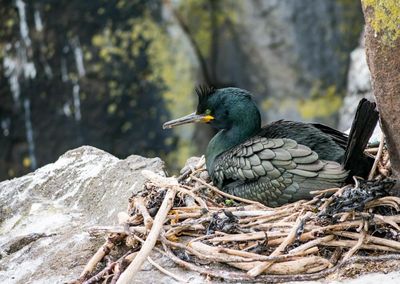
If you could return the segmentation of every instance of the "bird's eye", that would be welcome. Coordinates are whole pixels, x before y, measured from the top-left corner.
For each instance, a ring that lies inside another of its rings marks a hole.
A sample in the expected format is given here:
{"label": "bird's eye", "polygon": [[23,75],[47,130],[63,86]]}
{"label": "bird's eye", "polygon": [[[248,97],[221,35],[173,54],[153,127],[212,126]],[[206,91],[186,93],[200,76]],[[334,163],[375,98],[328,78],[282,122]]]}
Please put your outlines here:
{"label": "bird's eye", "polygon": [[210,109],[206,109],[205,113],[206,115],[210,115],[211,114],[211,110]]}

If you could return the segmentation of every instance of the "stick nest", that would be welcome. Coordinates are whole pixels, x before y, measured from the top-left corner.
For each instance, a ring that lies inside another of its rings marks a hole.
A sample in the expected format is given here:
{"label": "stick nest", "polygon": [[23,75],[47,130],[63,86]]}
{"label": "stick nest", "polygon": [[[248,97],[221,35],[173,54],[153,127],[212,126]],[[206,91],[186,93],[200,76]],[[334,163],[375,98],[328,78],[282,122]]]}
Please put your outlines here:
{"label": "stick nest", "polygon": [[[108,235],[107,240],[88,264],[77,282],[82,283],[129,283],[121,277],[125,269],[138,271],[145,259],[167,274],[181,282],[187,281],[161,267],[149,257],[150,251],[155,250],[168,257],[178,265],[214,278],[222,278],[226,281],[257,282],[261,281],[276,282],[299,280],[310,280],[324,277],[351,263],[390,259],[400,259],[400,198],[390,195],[390,191],[396,182],[387,177],[391,171],[386,151],[378,155],[372,181],[366,181],[355,178],[355,183],[341,188],[323,189],[317,192],[312,200],[300,201],[275,208],[269,208],[259,203],[232,196],[222,192],[213,186],[210,182],[202,160],[185,168],[179,178],[165,178],[149,172],[143,172],[149,179],[142,194],[130,198],[127,212],[121,212],[118,217],[120,226],[98,227],[92,229],[90,233]],[[101,265],[101,260],[117,247],[124,252],[106,265]]]}

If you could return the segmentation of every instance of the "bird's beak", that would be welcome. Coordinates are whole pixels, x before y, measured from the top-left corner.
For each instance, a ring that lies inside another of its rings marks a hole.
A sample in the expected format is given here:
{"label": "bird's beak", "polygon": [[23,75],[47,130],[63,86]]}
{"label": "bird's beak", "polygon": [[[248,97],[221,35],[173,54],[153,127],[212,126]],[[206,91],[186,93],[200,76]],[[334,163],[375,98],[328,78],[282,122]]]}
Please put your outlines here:
{"label": "bird's beak", "polygon": [[183,117],[173,120],[166,122],[163,125],[163,129],[171,128],[176,126],[186,124],[200,122],[206,123],[214,119],[214,117],[210,115],[193,113]]}

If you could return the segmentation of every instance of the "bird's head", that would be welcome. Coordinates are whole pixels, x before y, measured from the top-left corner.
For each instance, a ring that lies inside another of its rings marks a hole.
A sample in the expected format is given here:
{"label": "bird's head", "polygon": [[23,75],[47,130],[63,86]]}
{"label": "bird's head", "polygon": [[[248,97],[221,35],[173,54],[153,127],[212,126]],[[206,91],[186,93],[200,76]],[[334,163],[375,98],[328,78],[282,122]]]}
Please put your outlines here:
{"label": "bird's head", "polygon": [[196,92],[199,99],[196,112],[177,119],[166,122],[163,126],[164,129],[185,124],[198,122],[207,123],[218,129],[229,129],[236,125],[242,125],[250,123],[259,128],[261,124],[261,120],[259,112],[249,92],[243,89],[228,87],[230,88],[215,89],[211,87],[197,87]]}

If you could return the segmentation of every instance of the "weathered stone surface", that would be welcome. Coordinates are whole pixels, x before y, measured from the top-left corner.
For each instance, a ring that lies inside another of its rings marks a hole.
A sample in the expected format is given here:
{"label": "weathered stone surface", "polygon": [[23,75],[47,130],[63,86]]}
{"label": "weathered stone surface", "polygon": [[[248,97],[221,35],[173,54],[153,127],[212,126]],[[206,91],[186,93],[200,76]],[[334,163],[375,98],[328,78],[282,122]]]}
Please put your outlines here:
{"label": "weathered stone surface", "polygon": [[[362,98],[367,98],[368,100],[375,101],[375,98],[372,92],[371,81],[371,76],[366,59],[366,55],[364,43],[362,34],[359,46],[351,52],[350,59],[350,64],[348,73],[347,88],[347,93],[343,101],[343,104],[340,110],[338,129],[339,129],[348,133],[355,115],[356,109],[359,102]],[[379,144],[380,139],[382,132],[379,124],[378,124],[369,142],[375,145]]]}
{"label": "weathered stone surface", "polygon": [[338,129],[345,130],[350,128],[353,119],[355,114],[357,105],[360,99],[364,98],[364,97],[370,100],[375,101],[374,97],[372,93],[371,84],[371,78],[369,69],[367,64],[366,57],[365,48],[363,44],[363,40],[361,40],[359,46],[351,52],[350,59],[350,66],[348,71],[347,90],[347,94],[344,99],[343,104],[340,110],[339,121]]}
{"label": "weathered stone surface", "polygon": [[[149,159],[138,156],[131,156],[122,161],[105,152],[92,147],[84,146],[68,152],[59,158],[55,163],[47,165],[28,175],[0,183],[0,283],[61,283],[72,280],[78,277],[86,263],[104,241],[102,238],[91,238],[87,232],[88,228],[94,225],[115,225],[117,213],[126,210],[128,197],[142,189],[144,178],[140,173],[144,168],[160,174],[164,174],[164,163],[158,158]],[[142,277],[137,278],[142,282],[151,279],[157,279],[157,283],[170,283],[171,279],[156,271],[148,272],[153,266],[147,265]],[[163,265],[167,266],[165,259]]]}
{"label": "weathered stone surface", "polygon": [[[218,60],[218,74],[226,77],[235,73],[235,78],[230,80],[254,92],[260,102],[264,117],[269,121],[283,118],[293,120],[318,120],[333,125],[332,117],[341,105],[340,94],[344,92],[348,65],[349,53],[357,44],[357,39],[362,26],[362,15],[360,11],[360,4],[356,2],[332,1],[277,1],[243,1],[243,7],[239,15],[238,33],[233,36],[234,45],[238,41],[243,53],[252,55],[245,57],[246,62],[241,62],[241,56],[234,60],[227,59],[229,52],[222,52]],[[223,46],[227,48],[228,38]],[[238,66],[232,67],[233,63]],[[229,81],[227,77],[224,82]]]}
{"label": "weathered stone surface", "polygon": [[112,5],[102,1],[18,1],[2,1],[0,8],[0,110],[0,180],[25,174],[54,160],[68,149],[88,144],[102,148],[121,158],[133,152],[145,155],[168,155],[171,164],[184,155],[175,152],[198,154],[203,152],[213,132],[207,127],[188,132],[188,126],[172,131],[163,131],[160,126],[164,121],[193,111],[196,100],[193,91],[194,84],[203,82],[204,75],[194,47],[191,43],[193,38],[205,59],[211,83],[217,87],[228,86],[242,87],[253,92],[262,110],[263,118],[267,121],[283,118],[292,119],[322,120],[333,125],[345,85],[349,53],[356,45],[363,21],[359,1],[272,0],[264,1],[171,1],[182,14],[190,32],[185,32],[173,16],[165,1],[128,1],[124,4]]}

